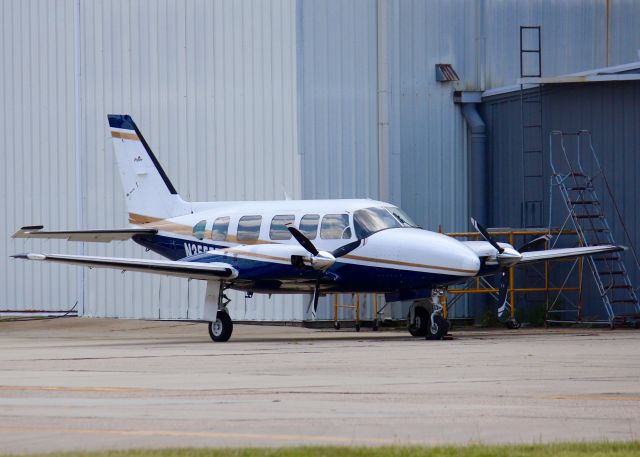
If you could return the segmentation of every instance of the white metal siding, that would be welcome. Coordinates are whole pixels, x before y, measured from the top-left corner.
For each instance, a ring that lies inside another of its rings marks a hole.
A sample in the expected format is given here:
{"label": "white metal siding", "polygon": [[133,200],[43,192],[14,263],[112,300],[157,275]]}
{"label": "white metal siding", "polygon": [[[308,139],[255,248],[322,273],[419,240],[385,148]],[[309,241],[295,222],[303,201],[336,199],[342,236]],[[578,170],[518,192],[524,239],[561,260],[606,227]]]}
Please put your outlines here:
{"label": "white metal siding", "polygon": [[0,73],[0,156],[0,267],[0,309],[67,309],[72,307],[77,297],[77,275],[74,268],[66,266],[49,266],[10,259],[9,255],[30,250],[49,250],[59,252],[76,252],[74,247],[68,247],[62,242],[45,242],[14,240],[9,237],[21,226],[45,223],[50,227],[73,227],[77,226],[76,211],[74,116],[74,13],[72,0],[42,1],[3,1],[0,7],[0,59],[2,66]]}
{"label": "white metal siding", "polygon": [[[3,304],[12,309],[65,308],[76,299],[77,268],[5,260],[17,249],[75,252],[75,247],[53,242],[17,242],[7,238],[19,225],[44,222],[51,228],[103,228],[127,226],[126,210],[107,126],[106,113],[131,113],[179,192],[187,199],[196,201],[282,198],[284,192],[300,198],[300,165],[297,149],[295,6],[293,1],[130,1],[81,1],[80,13],[82,145],[82,204],[84,220],[76,221],[74,118],[74,2],[3,2],[3,60],[12,71],[1,72],[4,106],[2,127],[3,149],[8,165],[4,170],[2,206],[8,216],[2,225],[2,259],[7,273],[2,275]],[[105,270],[85,270],[85,315],[93,316],[182,318],[198,316],[205,290],[200,282]],[[231,313],[238,319],[302,319],[301,298],[293,296],[246,299],[235,293]],[[85,244],[86,254],[124,256],[147,256],[141,247],[128,243]],[[30,275],[38,286],[31,288]]]}
{"label": "white metal siding", "polygon": [[[126,212],[104,113],[131,113],[177,189],[185,199],[195,201],[282,198],[284,188],[293,196],[300,196],[299,163],[297,153],[295,54],[295,4],[290,1],[269,2],[149,1],[89,2],[82,4],[83,33],[83,116],[85,120],[85,187],[86,203],[84,227],[123,226],[126,222]],[[86,315],[177,318],[198,316],[204,294],[204,283],[140,274],[121,274],[116,271],[91,271],[86,274]],[[278,297],[271,300],[257,295],[246,301],[241,294],[234,294],[230,311],[235,319],[269,319],[301,318],[300,297]],[[125,244],[89,245],[86,252],[99,255],[142,255],[143,248]]]}

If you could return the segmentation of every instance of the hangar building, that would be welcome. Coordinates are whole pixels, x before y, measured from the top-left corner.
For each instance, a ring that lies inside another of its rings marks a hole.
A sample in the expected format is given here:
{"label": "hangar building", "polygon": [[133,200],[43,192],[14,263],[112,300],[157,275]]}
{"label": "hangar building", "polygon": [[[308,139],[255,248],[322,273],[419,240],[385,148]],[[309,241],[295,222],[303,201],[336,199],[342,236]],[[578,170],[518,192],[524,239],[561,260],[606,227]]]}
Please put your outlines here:
{"label": "hangar building", "polygon": [[[452,231],[469,230],[468,217],[472,213],[494,225],[519,224],[515,189],[522,170],[505,168],[509,154],[520,154],[518,117],[509,112],[511,94],[491,95],[491,91],[516,84],[521,74],[520,26],[540,26],[541,76],[551,77],[637,61],[640,44],[640,3],[630,0],[512,1],[290,0],[259,1],[137,0],[78,0],[32,1],[8,0],[1,3],[0,96],[3,105],[0,138],[3,163],[0,188],[0,310],[66,310],[75,305],[82,315],[177,319],[197,316],[204,291],[202,284],[169,278],[11,261],[8,255],[27,250],[119,256],[149,256],[133,243],[89,244],[11,240],[10,235],[20,226],[44,223],[50,229],[118,228],[126,225],[125,209],[107,130],[106,113],[131,113],[180,193],[190,200],[277,199],[287,193],[294,198],[372,197],[399,204],[425,228]],[[637,170],[637,103],[624,103],[624,113],[613,116],[602,107],[617,108],[607,92],[618,90],[607,84],[583,89],[600,92],[603,106],[574,108],[589,113],[584,125],[595,130],[616,127],[598,137],[598,148],[615,156],[630,199]],[[301,320],[307,317],[304,297],[236,297],[230,311],[235,320]],[[486,117],[490,183],[485,198],[474,189],[474,139],[461,105],[453,102],[455,91],[485,94],[465,110]],[[455,310],[462,316],[474,314],[471,304]],[[395,318],[404,315],[401,305],[388,308]],[[577,98],[595,104],[585,91]],[[514,138],[498,136],[506,128]],[[546,120],[557,114],[553,110],[544,113]],[[620,83],[624,92],[635,83]]]}

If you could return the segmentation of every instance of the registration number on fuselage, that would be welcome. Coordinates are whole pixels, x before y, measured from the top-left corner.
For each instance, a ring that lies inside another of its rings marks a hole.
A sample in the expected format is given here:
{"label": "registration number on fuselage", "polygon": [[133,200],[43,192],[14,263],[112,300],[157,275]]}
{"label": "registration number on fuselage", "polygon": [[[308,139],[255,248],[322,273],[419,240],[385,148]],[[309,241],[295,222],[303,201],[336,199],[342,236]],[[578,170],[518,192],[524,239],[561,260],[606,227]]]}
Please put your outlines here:
{"label": "registration number on fuselage", "polygon": [[190,256],[198,254],[207,252],[211,249],[213,249],[211,247],[203,244],[199,244],[195,243],[186,242],[184,243],[184,247],[186,254],[186,256]]}

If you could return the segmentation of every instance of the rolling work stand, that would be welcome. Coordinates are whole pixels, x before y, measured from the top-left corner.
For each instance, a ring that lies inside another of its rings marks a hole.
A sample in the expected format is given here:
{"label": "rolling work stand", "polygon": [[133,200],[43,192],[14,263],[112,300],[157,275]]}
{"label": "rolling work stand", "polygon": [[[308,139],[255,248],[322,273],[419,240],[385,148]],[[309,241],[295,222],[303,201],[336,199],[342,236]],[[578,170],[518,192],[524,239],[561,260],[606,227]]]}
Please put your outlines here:
{"label": "rolling work stand", "polygon": [[[610,204],[624,234],[629,247],[629,254],[635,262],[635,266],[640,270],[640,263],[610,187],[593,146],[591,133],[587,129],[572,133],[552,131],[549,137],[549,158],[552,171],[549,196],[550,200],[549,208],[551,220],[552,200],[556,189],[568,213],[562,227],[570,221],[582,246],[591,246],[605,244],[616,244],[611,227],[606,218],[603,202],[599,197],[596,187],[602,190],[604,196]],[[622,325],[640,326],[640,304],[638,300],[638,294],[631,281],[621,252],[617,252],[585,257],[590,270],[602,302],[607,317],[606,321],[597,320],[589,322],[584,317],[581,306],[569,309],[565,307],[552,305],[547,309],[547,322],[606,323],[612,328]],[[559,157],[554,157],[554,143],[559,144]],[[585,160],[592,166],[589,174],[584,165]],[[582,156],[581,147],[587,150],[587,157]],[[571,144],[571,151],[567,151],[570,140]]]}

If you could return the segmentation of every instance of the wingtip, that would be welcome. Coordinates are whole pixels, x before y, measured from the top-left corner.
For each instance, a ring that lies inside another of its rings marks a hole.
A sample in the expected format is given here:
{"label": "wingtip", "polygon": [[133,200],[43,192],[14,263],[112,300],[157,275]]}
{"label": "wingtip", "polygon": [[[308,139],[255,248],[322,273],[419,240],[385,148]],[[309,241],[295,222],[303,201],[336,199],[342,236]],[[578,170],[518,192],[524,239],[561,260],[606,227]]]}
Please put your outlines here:
{"label": "wingtip", "polygon": [[10,256],[10,257],[18,259],[35,260],[45,260],[46,258],[47,257],[43,254],[35,253],[18,253],[20,254],[15,254]]}

